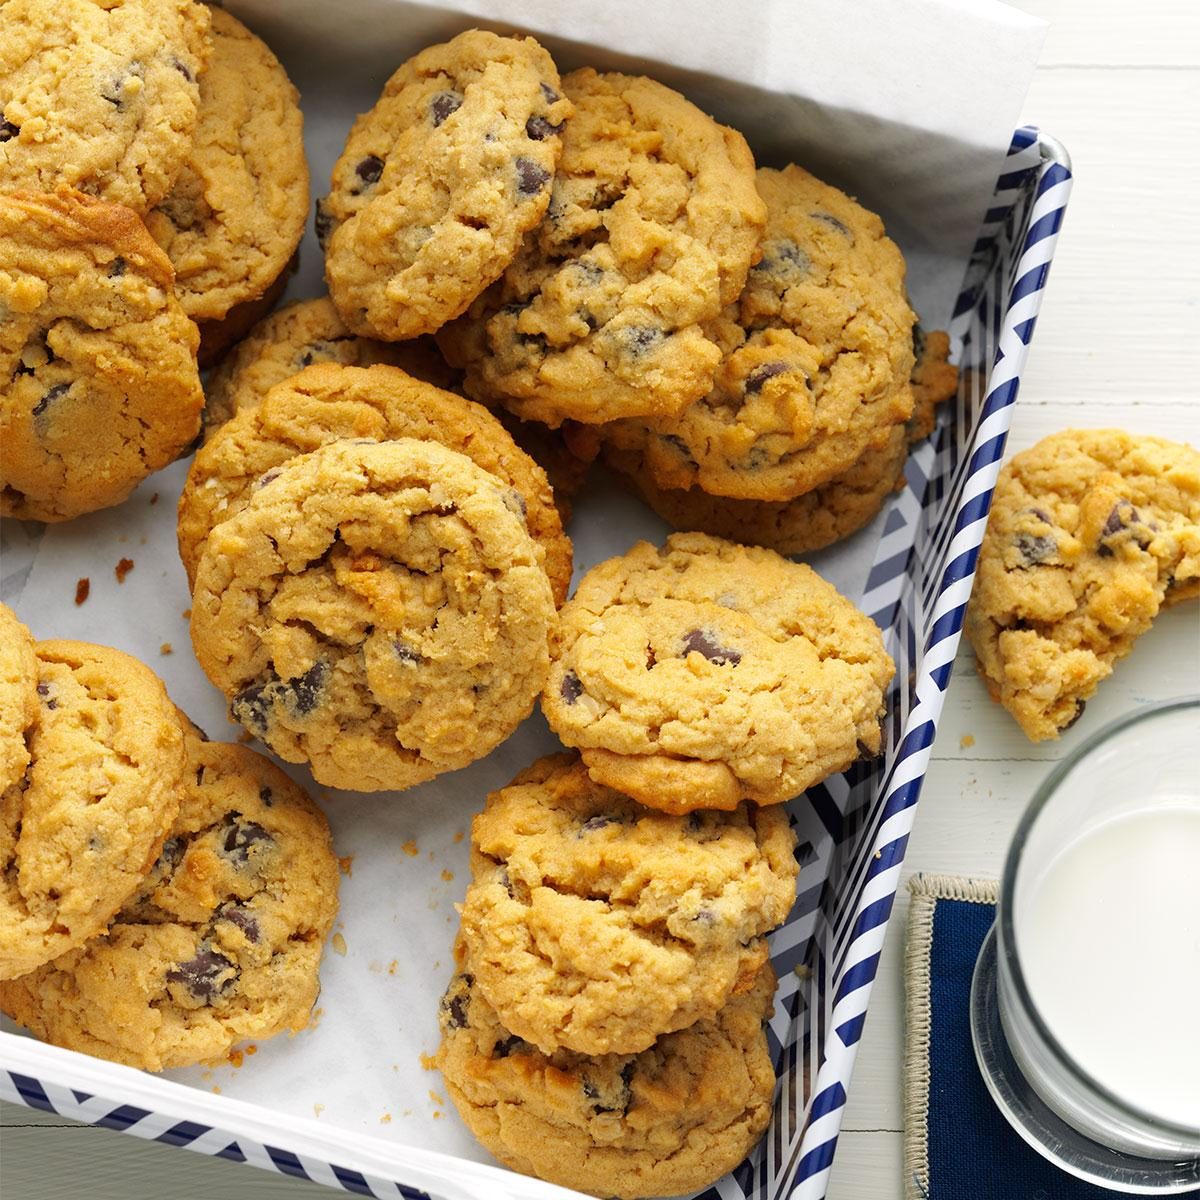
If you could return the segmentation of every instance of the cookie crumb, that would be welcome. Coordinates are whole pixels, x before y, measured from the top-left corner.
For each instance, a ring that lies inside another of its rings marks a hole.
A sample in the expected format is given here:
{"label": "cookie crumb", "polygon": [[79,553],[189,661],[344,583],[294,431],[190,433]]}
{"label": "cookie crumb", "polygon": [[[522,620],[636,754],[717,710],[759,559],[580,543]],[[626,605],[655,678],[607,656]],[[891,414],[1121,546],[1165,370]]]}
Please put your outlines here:
{"label": "cookie crumb", "polygon": [[379,1118],[379,1124],[389,1124],[392,1120],[392,1114],[385,1112]]}
{"label": "cookie crumb", "polygon": [[244,1049],[245,1056],[252,1056],[256,1054],[258,1048],[256,1044],[250,1043]]}
{"label": "cookie crumb", "polygon": [[415,857],[419,855],[419,848],[415,840],[410,839],[402,844],[401,848],[405,854],[411,857]]}
{"label": "cookie crumb", "polygon": [[133,559],[123,557],[119,560],[114,569],[114,573],[118,584],[123,584],[127,575],[135,566]]}
{"label": "cookie crumb", "polygon": [[173,652],[173,645],[169,642],[165,642],[160,645],[160,655],[165,656],[171,655]]}
{"label": "cookie crumb", "polygon": [[[423,1070],[430,1071],[437,1069],[436,1056],[423,1052],[419,1056],[420,1064]],[[431,1096],[434,1094],[431,1092]]]}
{"label": "cookie crumb", "polygon": [[960,739],[960,749],[966,749],[975,745],[975,740],[974,736],[968,733],[963,735]]}
{"label": "cookie crumb", "polygon": [[446,882],[452,882],[455,877],[454,872],[444,867],[441,873],[441,878]]}
{"label": "cookie crumb", "polygon": [[398,959],[394,959],[388,964],[387,972],[389,976],[393,976],[396,974],[398,967]]}
{"label": "cookie crumb", "polygon": [[437,1092],[430,1088],[428,1095],[433,1104],[440,1106],[445,1106],[445,1100]]}
{"label": "cookie crumb", "polygon": [[465,830],[459,829],[453,834],[453,841],[456,845],[463,841],[465,834]]}
{"label": "cookie crumb", "polygon": [[233,1048],[228,1055],[228,1062],[235,1068],[240,1068],[243,1064],[244,1058],[243,1051],[238,1048]]}
{"label": "cookie crumb", "polygon": [[82,577],[77,582],[75,592],[75,604],[79,606],[86,602],[90,593],[90,579],[87,577]]}
{"label": "cookie crumb", "polygon": [[342,932],[335,932],[332,937],[331,941],[332,949],[338,954],[344,956],[347,952],[347,944]]}
{"label": "cookie crumb", "polygon": [[149,503],[152,506],[157,504],[159,500],[159,493],[155,491],[150,498]]}
{"label": "cookie crumb", "polygon": [[347,855],[338,858],[339,869],[344,876],[351,877],[353,873],[353,855]]}
{"label": "cookie crumb", "polygon": [[314,1103],[313,1107],[314,1117],[320,1117],[325,1109],[325,1105],[318,1103]]}
{"label": "cookie crumb", "polygon": [[181,616],[186,620],[190,620],[192,613],[191,607],[186,609],[182,611]]}

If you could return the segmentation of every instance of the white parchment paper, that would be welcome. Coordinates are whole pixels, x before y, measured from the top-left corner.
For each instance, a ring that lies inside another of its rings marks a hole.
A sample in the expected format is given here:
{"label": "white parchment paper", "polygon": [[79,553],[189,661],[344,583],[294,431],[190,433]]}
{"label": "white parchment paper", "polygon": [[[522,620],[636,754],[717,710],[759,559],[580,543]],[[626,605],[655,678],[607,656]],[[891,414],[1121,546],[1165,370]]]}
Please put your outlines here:
{"label": "white parchment paper", "polygon": [[[725,0],[463,0],[452,6],[379,0],[237,0],[227,5],[273,46],[302,92],[314,195],[321,195],[352,118],[372,104],[384,80],[410,53],[474,24],[534,32],[549,45],[563,70],[586,63],[654,74],[747,135],[761,164],[800,161],[880,211],[908,257],[913,300],[928,327],[944,326],[1032,73],[1044,31],[1040,22],[990,0]],[[488,1161],[446,1102],[440,1077],[423,1069],[420,1056],[436,1048],[436,1005],[450,973],[456,904],[465,889],[470,820],[486,794],[558,744],[537,714],[485,761],[400,795],[330,794],[293,769],[327,808],[339,853],[352,862],[342,885],[338,948],[326,951],[317,1021],[305,1034],[262,1044],[242,1065],[172,1072],[177,1081],[382,1138]],[[190,603],[175,547],[174,508],[188,465],[183,461],[149,479],[120,507],[45,530],[6,523],[3,574],[6,598],[39,637],[79,638],[118,646],[160,672],[175,700],[214,737],[235,739],[221,700],[193,660],[184,613]],[[625,549],[640,536],[660,540],[666,528],[633,499],[602,483],[578,504],[573,527],[579,571]],[[879,523],[812,561],[842,589],[857,595],[874,552]],[[290,297],[323,292],[320,256],[310,228]],[[75,605],[76,580],[90,579],[90,599]],[[113,571],[121,557],[135,563],[122,584]]]}

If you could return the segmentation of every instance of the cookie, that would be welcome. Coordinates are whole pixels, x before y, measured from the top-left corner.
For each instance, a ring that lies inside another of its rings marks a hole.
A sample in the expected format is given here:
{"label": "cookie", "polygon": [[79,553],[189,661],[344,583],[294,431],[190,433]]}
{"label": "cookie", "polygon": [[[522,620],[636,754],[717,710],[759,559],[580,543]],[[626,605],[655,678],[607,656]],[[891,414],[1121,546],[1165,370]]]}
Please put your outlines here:
{"label": "cookie", "polygon": [[199,121],[192,147],[170,193],[147,216],[147,228],[174,265],[176,293],[185,312],[201,326],[202,345],[227,338],[217,327],[231,317],[246,327],[251,323],[234,311],[261,300],[283,276],[303,234],[310,204],[299,95],[270,49],[235,18],[219,8],[212,9],[213,56],[200,81]]}
{"label": "cookie", "polygon": [[145,213],[171,190],[186,161],[198,123],[201,77],[211,53],[209,8],[186,0],[9,0],[4,4],[4,36],[0,43],[0,193],[27,189],[50,191],[62,184]]}
{"label": "cookie", "polygon": [[796,897],[795,839],[783,808],[742,805],[735,811],[673,816],[653,811],[591,780],[576,753],[542,759],[489,798],[472,825],[472,880],[461,912],[470,974],[506,1029],[548,1054],[564,1048],[584,1054],[633,1053],[648,1049],[659,1036],[715,1016],[733,994],[749,989],[769,954],[764,934],[784,921]]}
{"label": "cookie", "polygon": [[877,626],[812,570],[766,549],[742,546],[701,534],[673,534],[661,549],[644,542],[590,570],[562,610],[542,705],[549,725],[567,745],[579,747],[591,777],[650,806],[675,813],[704,808],[734,809],[744,798],[763,804],[784,802],[865,754],[879,753],[885,689],[894,670]]}
{"label": "cookie", "polygon": [[0,980],[23,975],[99,934],[133,892],[156,859],[179,808],[179,790],[184,770],[183,734],[175,711],[160,681],[147,667],[117,650],[70,641],[37,642],[39,712],[27,738],[31,762],[23,778],[0,795]]}
{"label": "cookie", "polygon": [[38,713],[38,666],[30,633],[7,606],[0,604],[0,792],[19,781],[27,768],[30,758],[27,743],[27,734]]}
{"label": "cookie", "polygon": [[547,1057],[503,1027],[469,972],[454,977],[439,1010],[443,1040],[435,1058],[460,1117],[483,1146],[513,1170],[598,1196],[633,1198],[691,1193],[716,1181],[743,1161],[769,1124],[775,1080],[765,1029],[777,981],[769,965],[763,967],[749,990],[735,997],[714,1017],[664,1036],[641,1054],[588,1057],[561,1050]]}
{"label": "cookie", "polygon": [[198,567],[191,619],[192,641],[202,668],[230,700],[231,715],[287,761],[308,761],[318,782],[359,791],[405,788],[476,760],[504,740],[529,713],[548,670],[548,632],[555,612],[550,586],[524,522],[521,494],[462,455],[434,443],[405,439],[379,443],[338,441],[295,459],[258,486],[246,508],[211,531]]}
{"label": "cookie", "polygon": [[203,396],[195,361],[198,334],[174,298],[170,263],[131,210],[65,191],[54,194],[0,194],[0,309],[7,317],[0,325],[0,440],[5,448],[0,469],[0,514],[25,519],[60,521],[121,502],[141,479],[172,461],[198,432]]}
{"label": "cookie", "polygon": [[357,334],[395,340],[430,332],[461,313],[511,262],[525,234],[541,221],[550,198],[550,185],[561,150],[562,127],[572,113],[551,57],[534,39],[505,37],[472,29],[446,43],[427,48],[395,71],[374,108],[357,119],[333,171],[331,190],[321,209],[326,229],[326,276],[331,296],[347,326]]}
{"label": "cookie", "polygon": [[928,436],[935,426],[937,406],[955,395],[958,385],[958,368],[949,362],[950,344],[948,333],[941,331],[924,332],[918,324],[913,332],[915,362],[910,380],[913,397],[913,413],[907,424],[908,441],[914,443]]}
{"label": "cookie", "polygon": [[1031,741],[1055,738],[1081,716],[1087,700],[1149,626],[1162,605],[1200,593],[1200,455],[1190,446],[1113,429],[1067,430],[1050,436],[1006,463],[998,479],[964,627],[989,692],[1011,713]]}
{"label": "cookie", "polygon": [[327,296],[292,303],[262,319],[211,374],[206,385],[205,429],[207,436],[242,409],[256,407],[268,390],[309,366],[325,362],[364,367],[380,363],[399,366],[409,374],[441,388],[453,390],[457,379],[430,339],[422,338],[400,343],[385,343],[350,334]]}
{"label": "cookie", "polygon": [[223,1060],[238,1042],[304,1029],[317,996],[320,954],[337,912],[338,866],[325,817],[299,787],[270,762],[245,747],[207,742],[194,730],[187,735],[187,767],[178,816],[151,872],[102,935],[20,979],[0,985],[0,1007],[44,1041],[150,1071]]}
{"label": "cookie", "polygon": [[904,288],[905,262],[877,216],[796,166],[782,170],[759,169],[756,183],[768,206],[762,258],[751,272],[744,292],[706,330],[722,353],[712,389],[673,419],[615,421],[601,432],[604,439],[622,451],[642,457],[640,469],[657,488],[693,489],[736,499],[777,502],[809,492],[849,470],[867,452],[885,446],[895,425],[909,420],[914,404],[908,380],[913,367],[913,316]]}
{"label": "cookie", "polygon": [[451,365],[465,369],[467,393],[482,401],[501,402],[519,416],[557,426],[569,418],[590,424],[639,415],[670,419],[710,390],[722,352],[705,328],[738,296],[758,255],[766,209],[755,188],[753,157],[741,135],[716,123],[679,94],[650,79],[583,69],[566,76],[562,86],[577,110],[563,134],[564,147],[547,216],[498,283],[473,304],[467,316],[441,332],[438,340]]}
{"label": "cookie", "polygon": [[413,438],[438,442],[462,454],[516,490],[528,532],[533,537],[558,603],[565,599],[572,571],[572,551],[543,472],[514,443],[491,413],[470,401],[417,380],[395,367],[380,365],[364,369],[327,363],[313,366],[272,389],[257,409],[239,414],[197,453],[180,499],[178,531],[181,556],[191,581],[211,528],[241,511],[261,481],[292,458],[340,438]]}
{"label": "cookie", "polygon": [[551,486],[555,503],[564,527],[573,516],[573,502],[586,485],[591,459],[578,457],[567,443],[561,431],[552,429],[537,422],[523,421],[504,410],[497,410],[497,416],[518,446],[543,469]]}
{"label": "cookie", "polygon": [[884,447],[869,449],[845,472],[817,488],[791,500],[777,502],[733,499],[710,495],[695,487],[684,490],[658,488],[641,469],[640,455],[607,448],[605,459],[654,511],[676,529],[703,532],[719,537],[770,548],[784,555],[804,554],[822,549],[860,530],[877,515],[889,497],[901,487],[908,454],[908,440],[904,426],[896,425]]}

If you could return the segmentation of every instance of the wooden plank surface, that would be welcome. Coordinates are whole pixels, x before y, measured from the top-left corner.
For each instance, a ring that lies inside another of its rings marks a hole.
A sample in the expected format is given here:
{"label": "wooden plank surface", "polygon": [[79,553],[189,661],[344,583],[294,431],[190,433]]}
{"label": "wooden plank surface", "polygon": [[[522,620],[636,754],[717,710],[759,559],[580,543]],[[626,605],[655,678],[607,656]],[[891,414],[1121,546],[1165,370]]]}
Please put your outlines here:
{"label": "wooden plank surface", "polygon": [[[1200,411],[1194,394],[1200,373],[1200,229],[1194,219],[1194,194],[1200,175],[1200,15],[1189,0],[1147,0],[1134,11],[1114,0],[1025,0],[1019,6],[1053,21],[1024,117],[1061,139],[1072,154],[1077,182],[1018,407],[1011,448],[1018,449],[1063,426],[1112,424],[1200,444]],[[1193,689],[1200,667],[1200,627],[1193,607],[1167,613],[1090,704],[1086,719],[1060,743],[1034,748],[984,693],[967,653],[960,654],[905,871],[920,870],[995,875],[1022,806],[1053,760],[1089,729],[1143,700]],[[193,1200],[230,1194],[248,1199],[328,1195],[323,1189],[0,1104],[0,1194],[19,1200],[49,1200],[86,1195],[93,1200]],[[891,924],[837,1156],[829,1200],[900,1200],[901,1182],[902,947],[908,898],[903,896]]]}

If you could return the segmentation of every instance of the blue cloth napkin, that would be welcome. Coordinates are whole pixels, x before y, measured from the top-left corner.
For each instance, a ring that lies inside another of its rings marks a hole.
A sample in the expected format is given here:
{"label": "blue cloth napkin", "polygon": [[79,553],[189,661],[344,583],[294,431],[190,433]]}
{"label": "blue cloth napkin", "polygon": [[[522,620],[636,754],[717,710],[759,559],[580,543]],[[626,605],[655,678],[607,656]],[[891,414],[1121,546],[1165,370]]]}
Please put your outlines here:
{"label": "blue cloth napkin", "polygon": [[[911,1022],[914,996],[912,974],[928,964],[922,995],[928,999],[928,1035],[919,1035],[928,1045],[928,1106],[923,1130],[909,1128],[906,1144],[910,1193],[933,1200],[1113,1200],[1123,1195],[1076,1180],[1047,1162],[1022,1140],[997,1109],[984,1084],[975,1059],[969,1023],[969,994],[976,957],[995,916],[994,903],[939,896],[935,880],[914,880],[914,920],[919,909],[918,897],[925,888],[925,920],[932,900],[932,928],[924,934],[929,956],[909,943],[909,1005]],[[979,891],[970,881],[941,881],[943,890]],[[910,1039],[909,1054],[910,1090],[914,1065],[919,1065]],[[914,1147],[926,1149],[924,1155],[913,1153]]]}

